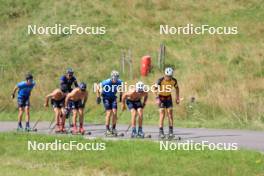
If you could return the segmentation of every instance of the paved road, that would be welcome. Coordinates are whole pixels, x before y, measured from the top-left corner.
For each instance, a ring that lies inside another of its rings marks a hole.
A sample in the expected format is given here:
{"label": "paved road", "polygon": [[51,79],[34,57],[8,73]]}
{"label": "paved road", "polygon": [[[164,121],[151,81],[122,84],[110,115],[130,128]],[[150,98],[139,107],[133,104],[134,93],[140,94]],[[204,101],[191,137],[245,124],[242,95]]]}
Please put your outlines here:
{"label": "paved road", "polygon": [[[241,130],[217,129],[193,128],[174,128],[174,132],[177,136],[181,136],[183,142],[190,141],[197,142],[201,143],[203,141],[207,141],[211,143],[225,143],[225,145],[232,143],[237,143],[238,148],[242,148],[258,150],[264,152],[264,132],[257,131]],[[85,126],[86,130],[91,132],[91,135],[85,135],[86,138],[93,138],[100,137],[104,138],[104,125],[100,124],[90,124]],[[17,123],[15,122],[0,122],[0,132],[13,131],[16,129]],[[158,141],[158,128],[155,126],[144,126],[144,130],[146,134],[151,134],[152,136],[151,140]],[[38,133],[50,134],[54,133],[49,129],[49,122],[39,122],[37,126],[38,130]],[[131,128],[128,133],[125,133],[126,129],[127,129],[128,125],[118,125],[119,133],[124,132],[125,136],[121,138],[106,138],[110,140],[125,139],[129,139],[130,133]],[[31,123],[33,126],[34,122]]]}

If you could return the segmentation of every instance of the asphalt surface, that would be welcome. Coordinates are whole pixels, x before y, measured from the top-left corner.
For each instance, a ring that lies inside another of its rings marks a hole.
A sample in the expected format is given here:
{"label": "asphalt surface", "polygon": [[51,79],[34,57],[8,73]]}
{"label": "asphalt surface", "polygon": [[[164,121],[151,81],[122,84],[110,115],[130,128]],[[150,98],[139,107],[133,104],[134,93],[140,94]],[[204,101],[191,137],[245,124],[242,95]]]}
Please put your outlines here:
{"label": "asphalt surface", "polygon": [[[252,149],[264,152],[264,132],[260,131],[239,130],[223,129],[216,129],[194,128],[174,128],[174,132],[176,136],[181,136],[181,142],[185,142],[190,141],[196,143],[201,143],[207,141],[210,143],[218,144],[221,143],[227,146],[231,145],[233,143],[238,146],[238,148]],[[87,134],[83,136],[88,139],[99,138],[110,140],[130,140],[131,127],[127,133],[128,125],[123,125],[119,124],[117,127],[119,133],[124,133],[124,137],[116,137],[118,138],[110,137],[105,138],[104,134],[105,126],[102,124],[86,124],[85,128],[87,132],[91,132],[91,136]],[[151,135],[151,139],[143,139],[146,140],[150,140],[159,141],[158,134],[158,130],[157,126],[151,126],[147,125],[143,127],[146,135]],[[39,122],[36,127],[38,129],[37,133],[48,134],[54,134],[54,130],[49,128],[51,122]],[[4,121],[6,122],[0,122],[0,132],[15,131],[17,126],[17,122],[10,122]],[[33,126],[35,122],[31,122],[31,126]],[[165,127],[165,133],[169,132]]]}

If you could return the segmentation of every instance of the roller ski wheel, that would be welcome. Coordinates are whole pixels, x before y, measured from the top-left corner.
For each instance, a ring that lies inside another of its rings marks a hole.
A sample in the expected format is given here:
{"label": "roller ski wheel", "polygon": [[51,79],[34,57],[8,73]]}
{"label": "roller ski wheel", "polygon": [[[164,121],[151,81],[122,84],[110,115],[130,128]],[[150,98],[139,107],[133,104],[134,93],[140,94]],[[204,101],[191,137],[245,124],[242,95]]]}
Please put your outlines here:
{"label": "roller ski wheel", "polygon": [[164,133],[160,133],[159,135],[159,139],[162,140],[166,139],[166,137]]}
{"label": "roller ski wheel", "polygon": [[89,135],[93,134],[89,131],[88,131],[84,134]]}
{"label": "roller ski wheel", "polygon": [[110,130],[106,130],[105,133],[105,137],[112,137],[113,135],[111,131]]}
{"label": "roller ski wheel", "polygon": [[152,138],[151,134],[147,134],[146,136],[145,134],[145,138]]}
{"label": "roller ski wheel", "polygon": [[60,130],[60,133],[63,134],[67,134],[68,132],[63,126]]}
{"label": "roller ski wheel", "polygon": [[132,132],[131,134],[131,138],[136,138],[137,137],[137,133],[136,132]]}
{"label": "roller ski wheel", "polygon": [[62,132],[61,129],[57,128],[56,127],[55,133],[57,134]]}
{"label": "roller ski wheel", "polygon": [[124,137],[124,133],[118,133],[117,136],[120,137]]}
{"label": "roller ski wheel", "polygon": [[173,135],[175,134],[168,134],[167,137],[168,140],[181,140],[181,137],[179,136]]}
{"label": "roller ski wheel", "polygon": [[26,127],[25,130],[25,132],[37,132],[37,129],[35,128],[33,129],[29,127]]}
{"label": "roller ski wheel", "polygon": [[15,130],[18,132],[23,132],[24,131],[23,127],[19,127]]}
{"label": "roller ski wheel", "polygon": [[77,135],[78,133],[78,132],[77,128],[73,128],[71,131],[72,136],[73,135]]}
{"label": "roller ski wheel", "polygon": [[80,134],[83,135],[85,134],[85,132],[84,128],[80,128],[79,131]]}
{"label": "roller ski wheel", "polygon": [[139,132],[137,135],[137,138],[143,138],[141,139],[145,138],[145,134],[143,132]]}

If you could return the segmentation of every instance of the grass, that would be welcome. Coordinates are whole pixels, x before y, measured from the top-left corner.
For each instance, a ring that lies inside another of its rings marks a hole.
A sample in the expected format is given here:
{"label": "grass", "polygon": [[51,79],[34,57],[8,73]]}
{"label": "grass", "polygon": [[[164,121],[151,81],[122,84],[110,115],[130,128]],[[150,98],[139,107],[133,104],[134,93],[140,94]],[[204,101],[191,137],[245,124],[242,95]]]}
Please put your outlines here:
{"label": "grass", "polygon": [[[216,175],[238,175],[242,176],[255,175],[263,175],[264,155],[257,152],[244,150],[232,151],[185,151],[181,150],[169,151],[159,151],[159,143],[143,141],[114,141],[92,140],[86,140],[81,137],[73,137],[51,136],[35,134],[13,133],[1,133],[0,138],[1,142],[0,147],[0,167],[1,171],[0,175],[10,176],[19,174],[20,175],[53,175],[57,174],[62,175],[136,175],[212,175],[213,172]],[[55,139],[60,140],[64,143],[74,140],[82,143],[105,142],[106,151],[50,151],[27,151],[27,141],[48,142],[54,142]]]}
{"label": "grass", "polygon": [[[139,78],[147,84],[152,84],[163,74],[157,67],[157,51],[161,42],[166,45],[166,64],[175,67],[175,75],[179,82],[181,95],[185,100],[176,110],[177,117],[183,126],[191,124],[197,127],[213,127],[217,125],[223,128],[235,127],[240,128],[263,128],[264,84],[263,74],[264,70],[264,61],[263,52],[261,47],[264,41],[263,36],[264,5],[257,0],[247,0],[243,1],[225,0],[217,2],[208,0],[199,2],[191,0],[184,1],[162,0],[153,1],[149,0],[145,1],[131,0],[121,2],[117,0],[111,1],[98,0],[86,2],[80,0],[60,2],[33,0],[14,0],[10,1],[0,0],[0,34],[0,71],[1,77],[0,106],[0,118],[6,120],[12,118],[7,115],[15,111],[15,103],[10,100],[11,91],[17,82],[21,81],[28,70],[33,73],[37,83],[36,89],[32,92],[32,104],[35,111],[44,112],[43,103],[44,96],[58,86],[59,78],[69,66],[74,67],[78,80],[87,82],[91,90],[92,83],[100,81],[108,77],[111,70],[115,69],[119,70],[119,60],[122,49],[131,49],[133,58],[133,79],[126,73],[120,76],[124,80],[134,84]],[[47,36],[27,36],[27,24],[34,24],[48,26],[56,24],[54,23],[66,25],[75,24],[82,25],[107,26],[107,34],[102,36],[71,35]],[[206,24],[214,26],[237,26],[240,34],[233,36],[208,35],[174,36],[159,36],[159,24],[166,24],[173,26],[183,26],[188,23],[199,25]],[[139,65],[141,57],[147,54],[152,55],[153,70],[147,78],[140,77]],[[90,90],[88,117],[99,117],[102,110],[95,107],[95,94]],[[145,112],[156,118],[156,109],[153,104],[155,96],[151,95],[148,107]],[[189,101],[192,96],[196,97],[197,104],[194,110],[189,110]],[[153,123],[151,119],[145,123]]]}

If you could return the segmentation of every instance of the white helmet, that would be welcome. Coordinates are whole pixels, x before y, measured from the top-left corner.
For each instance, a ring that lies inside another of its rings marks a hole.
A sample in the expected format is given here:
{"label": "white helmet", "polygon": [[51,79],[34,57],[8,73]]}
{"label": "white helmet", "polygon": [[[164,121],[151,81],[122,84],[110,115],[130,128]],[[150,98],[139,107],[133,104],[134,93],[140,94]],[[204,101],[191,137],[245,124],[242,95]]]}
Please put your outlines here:
{"label": "white helmet", "polygon": [[115,70],[114,69],[111,73],[111,79],[113,80],[117,80],[119,77],[119,72]]}
{"label": "white helmet", "polygon": [[171,67],[167,67],[165,70],[165,75],[168,76],[172,76],[173,74],[173,69]]}
{"label": "white helmet", "polygon": [[140,81],[137,82],[135,88],[136,86],[136,92],[143,92],[144,90],[144,83]]}

